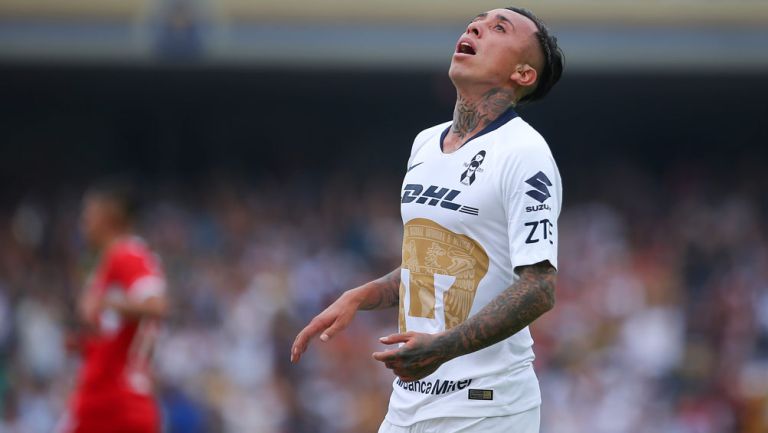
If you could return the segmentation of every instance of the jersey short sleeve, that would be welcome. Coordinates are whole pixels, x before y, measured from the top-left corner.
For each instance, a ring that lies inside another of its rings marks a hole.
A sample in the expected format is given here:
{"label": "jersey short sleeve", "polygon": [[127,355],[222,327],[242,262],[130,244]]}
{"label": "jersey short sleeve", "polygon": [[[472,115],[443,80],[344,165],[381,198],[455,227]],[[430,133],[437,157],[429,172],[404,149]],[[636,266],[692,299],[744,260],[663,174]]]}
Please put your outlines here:
{"label": "jersey short sleeve", "polygon": [[515,147],[515,151],[509,156],[503,188],[507,217],[510,257],[513,269],[522,266],[535,264],[544,261],[549,261],[551,265],[557,268],[558,227],[557,222],[561,208],[562,192],[561,180],[557,166],[545,141],[540,136],[535,135],[521,145]]}
{"label": "jersey short sleeve", "polygon": [[135,241],[121,243],[113,247],[109,254],[106,271],[107,285],[116,285],[123,288],[129,297],[139,300],[162,294],[165,289],[165,281],[155,257],[143,243]]}

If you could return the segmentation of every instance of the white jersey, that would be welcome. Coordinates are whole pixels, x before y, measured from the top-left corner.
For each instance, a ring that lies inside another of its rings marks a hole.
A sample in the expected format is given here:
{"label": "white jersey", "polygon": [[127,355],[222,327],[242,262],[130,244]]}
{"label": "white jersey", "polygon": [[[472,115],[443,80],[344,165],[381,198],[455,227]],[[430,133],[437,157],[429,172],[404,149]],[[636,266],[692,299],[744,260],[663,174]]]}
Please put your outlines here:
{"label": "white jersey", "polygon": [[[458,326],[512,285],[517,278],[515,267],[546,261],[557,267],[557,220],[561,205],[561,182],[558,169],[546,142],[535,130],[510,109],[452,154],[443,154],[441,147],[451,122],[421,131],[415,139],[402,188],[401,211],[404,224],[403,257],[401,276],[399,327],[401,332],[410,331],[436,333]],[[512,415],[539,406],[541,401],[538,382],[532,367],[534,356],[530,332],[527,327],[511,337],[487,348],[449,361],[432,374],[418,381],[406,383],[396,379],[386,419],[394,425],[407,426],[423,420],[445,417],[483,417]]]}

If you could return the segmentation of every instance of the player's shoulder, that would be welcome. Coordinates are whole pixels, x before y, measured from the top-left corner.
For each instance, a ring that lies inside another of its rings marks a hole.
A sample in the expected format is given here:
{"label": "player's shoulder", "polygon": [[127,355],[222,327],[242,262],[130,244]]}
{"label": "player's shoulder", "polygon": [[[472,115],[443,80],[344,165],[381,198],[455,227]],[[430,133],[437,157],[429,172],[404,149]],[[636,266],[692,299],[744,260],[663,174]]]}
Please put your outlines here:
{"label": "player's shoulder", "polygon": [[147,243],[141,238],[134,236],[127,236],[116,240],[112,243],[107,253],[107,267],[110,271],[113,278],[122,283],[125,287],[129,287],[135,283],[137,279],[146,276],[162,276],[163,274],[160,258],[153,253]]}
{"label": "player's shoulder", "polygon": [[500,147],[511,156],[526,156],[539,154],[551,156],[551,150],[545,138],[534,128],[521,117],[518,117],[508,122],[496,131],[497,139],[502,145]]}
{"label": "player's shoulder", "polygon": [[428,143],[435,139],[438,139],[445,130],[452,123],[449,121],[425,129],[418,133],[414,139],[409,160],[409,166],[415,155]]}
{"label": "player's shoulder", "polygon": [[426,140],[440,134],[447,128],[451,125],[452,121],[447,121],[442,123],[429,127],[419,132],[416,136],[415,141],[422,140]]}
{"label": "player's shoulder", "polygon": [[555,159],[546,140],[538,131],[520,117],[516,117],[496,130],[493,147],[495,164],[504,168],[498,173],[505,173],[501,176],[510,176],[525,179],[536,175],[541,172],[550,179],[559,184],[560,175]]}
{"label": "player's shoulder", "polygon": [[114,241],[108,251],[108,255],[111,259],[116,260],[131,258],[148,258],[152,256],[152,253],[146,241],[142,238],[137,236],[124,236]]}

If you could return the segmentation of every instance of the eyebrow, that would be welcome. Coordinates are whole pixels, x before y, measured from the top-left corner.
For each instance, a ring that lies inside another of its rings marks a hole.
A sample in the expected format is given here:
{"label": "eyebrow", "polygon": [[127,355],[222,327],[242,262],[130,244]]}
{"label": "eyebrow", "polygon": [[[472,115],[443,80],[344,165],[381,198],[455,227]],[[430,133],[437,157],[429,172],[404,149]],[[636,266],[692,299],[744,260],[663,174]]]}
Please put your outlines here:
{"label": "eyebrow", "polygon": [[[506,17],[500,14],[497,14],[496,18],[500,21],[504,22],[508,24],[512,27],[513,31],[517,31],[514,25],[511,20],[510,20]],[[488,16],[488,13],[480,13],[474,18],[473,18],[471,22],[477,21],[479,19],[484,18]]]}
{"label": "eyebrow", "polygon": [[516,29],[514,25],[511,20],[510,20],[506,17],[500,14],[498,14],[497,17],[498,20],[508,23],[513,29],[513,31],[516,31]]}

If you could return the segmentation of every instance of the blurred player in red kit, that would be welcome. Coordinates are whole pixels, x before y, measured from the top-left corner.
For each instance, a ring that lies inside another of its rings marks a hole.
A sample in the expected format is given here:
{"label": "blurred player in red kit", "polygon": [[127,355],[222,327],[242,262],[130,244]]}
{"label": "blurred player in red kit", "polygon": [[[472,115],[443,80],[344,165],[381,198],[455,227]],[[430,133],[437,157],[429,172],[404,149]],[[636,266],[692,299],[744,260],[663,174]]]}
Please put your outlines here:
{"label": "blurred player in red kit", "polygon": [[64,433],[160,433],[160,413],[152,393],[150,360],[159,320],[168,312],[164,276],[158,260],[143,241],[133,234],[133,222],[137,207],[134,193],[129,184],[114,183],[92,188],[85,196],[81,219],[82,230],[89,245],[98,251],[100,257],[86,284],[78,303],[78,313],[87,330],[78,340],[78,347],[82,350],[83,362],[75,389],[70,401],[69,410],[58,431]]}

